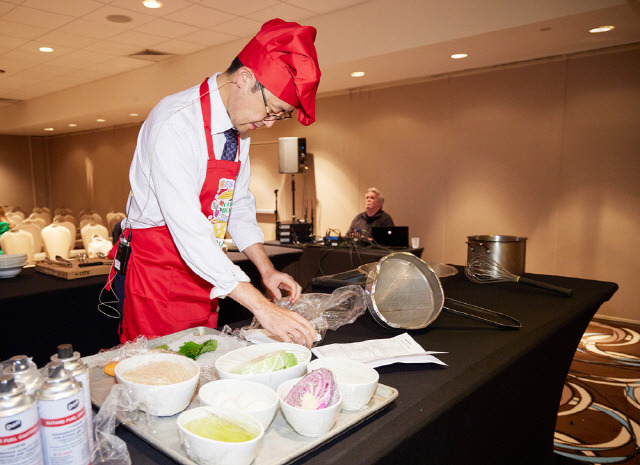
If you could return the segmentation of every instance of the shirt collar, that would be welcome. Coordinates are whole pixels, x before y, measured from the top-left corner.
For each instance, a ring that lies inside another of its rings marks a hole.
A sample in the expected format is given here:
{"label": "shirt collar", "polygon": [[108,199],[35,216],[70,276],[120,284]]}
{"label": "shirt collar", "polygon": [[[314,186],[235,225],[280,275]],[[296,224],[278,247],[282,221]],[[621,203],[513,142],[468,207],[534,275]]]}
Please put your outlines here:
{"label": "shirt collar", "polygon": [[212,134],[219,134],[231,128],[232,124],[228,114],[220,96],[217,85],[217,76],[221,73],[217,73],[209,78],[208,82],[210,91],[211,111],[212,114],[211,127]]}

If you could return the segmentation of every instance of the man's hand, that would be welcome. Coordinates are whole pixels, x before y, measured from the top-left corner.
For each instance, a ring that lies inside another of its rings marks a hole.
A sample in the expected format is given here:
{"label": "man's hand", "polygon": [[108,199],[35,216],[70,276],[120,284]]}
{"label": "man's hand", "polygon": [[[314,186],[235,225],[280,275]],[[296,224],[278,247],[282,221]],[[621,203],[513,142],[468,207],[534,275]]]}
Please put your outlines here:
{"label": "man's hand", "polygon": [[250,283],[244,282],[239,282],[235,289],[229,295],[229,296],[250,310],[254,315],[262,327],[285,342],[291,342],[304,345],[310,349],[314,342],[317,342],[318,335],[310,322],[296,312],[282,308],[269,301],[254,287]]}
{"label": "man's hand", "polygon": [[281,289],[289,292],[289,298],[290,302],[295,302],[299,297],[302,290],[300,285],[289,275],[285,273],[277,271],[269,259],[262,243],[255,243],[243,250],[243,252],[254,264],[258,270],[261,276],[266,289],[273,294],[276,299],[280,299],[282,295]]}
{"label": "man's hand", "polygon": [[265,288],[272,293],[275,299],[279,299],[282,298],[281,290],[286,290],[289,295],[289,301],[292,303],[296,301],[300,296],[302,289],[300,285],[289,275],[285,273],[274,270],[273,271],[262,276]]}

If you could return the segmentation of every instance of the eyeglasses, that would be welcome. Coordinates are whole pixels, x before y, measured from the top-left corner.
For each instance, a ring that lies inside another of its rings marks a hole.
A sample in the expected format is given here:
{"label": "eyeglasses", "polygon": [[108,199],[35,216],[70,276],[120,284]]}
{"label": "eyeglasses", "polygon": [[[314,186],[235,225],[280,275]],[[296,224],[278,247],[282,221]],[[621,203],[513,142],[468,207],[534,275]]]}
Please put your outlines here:
{"label": "eyeglasses", "polygon": [[292,118],[292,111],[284,112],[277,114],[271,114],[269,111],[263,86],[260,87],[267,115],[267,116],[262,119],[264,121],[277,121]]}

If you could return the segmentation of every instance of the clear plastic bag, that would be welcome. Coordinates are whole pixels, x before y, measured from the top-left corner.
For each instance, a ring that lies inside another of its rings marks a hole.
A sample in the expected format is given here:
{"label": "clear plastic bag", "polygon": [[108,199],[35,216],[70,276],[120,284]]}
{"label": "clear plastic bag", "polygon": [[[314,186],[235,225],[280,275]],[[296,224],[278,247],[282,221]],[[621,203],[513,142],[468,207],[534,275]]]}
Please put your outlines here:
{"label": "clear plastic bag", "polygon": [[[366,311],[367,307],[365,291],[360,285],[347,285],[337,289],[331,294],[312,293],[302,294],[296,302],[292,303],[286,298],[279,299],[274,302],[279,306],[297,312],[312,323],[320,338],[314,345],[322,341],[326,334],[327,330],[335,330],[344,325],[353,323],[356,319]],[[252,330],[261,330],[262,327],[255,317],[250,324],[242,328],[242,333],[248,333]]]}
{"label": "clear plastic bag", "polygon": [[96,366],[103,367],[110,363],[120,361],[135,355],[146,353],[150,350],[147,346],[148,341],[145,336],[139,336],[134,340],[125,342],[124,344],[108,349],[104,349],[98,352]]}
{"label": "clear plastic bag", "polygon": [[92,455],[92,464],[113,465],[131,465],[131,459],[125,441],[115,435],[115,429],[119,422],[117,416],[124,421],[134,421],[137,415],[138,402],[129,390],[123,385],[115,384],[94,418],[94,423],[96,443]]}

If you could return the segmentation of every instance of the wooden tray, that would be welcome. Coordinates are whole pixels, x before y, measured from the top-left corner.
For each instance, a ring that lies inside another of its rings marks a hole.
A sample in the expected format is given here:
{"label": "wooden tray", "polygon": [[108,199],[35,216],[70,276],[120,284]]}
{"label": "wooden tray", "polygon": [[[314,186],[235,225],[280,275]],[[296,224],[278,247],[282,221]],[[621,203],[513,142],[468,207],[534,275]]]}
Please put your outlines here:
{"label": "wooden tray", "polygon": [[100,275],[107,275],[110,271],[114,260],[106,259],[88,259],[88,262],[102,262],[102,265],[79,267],[80,262],[76,260],[71,259],[72,265],[71,267],[58,265],[43,261],[36,262],[35,267],[37,271],[46,274],[69,280]]}

